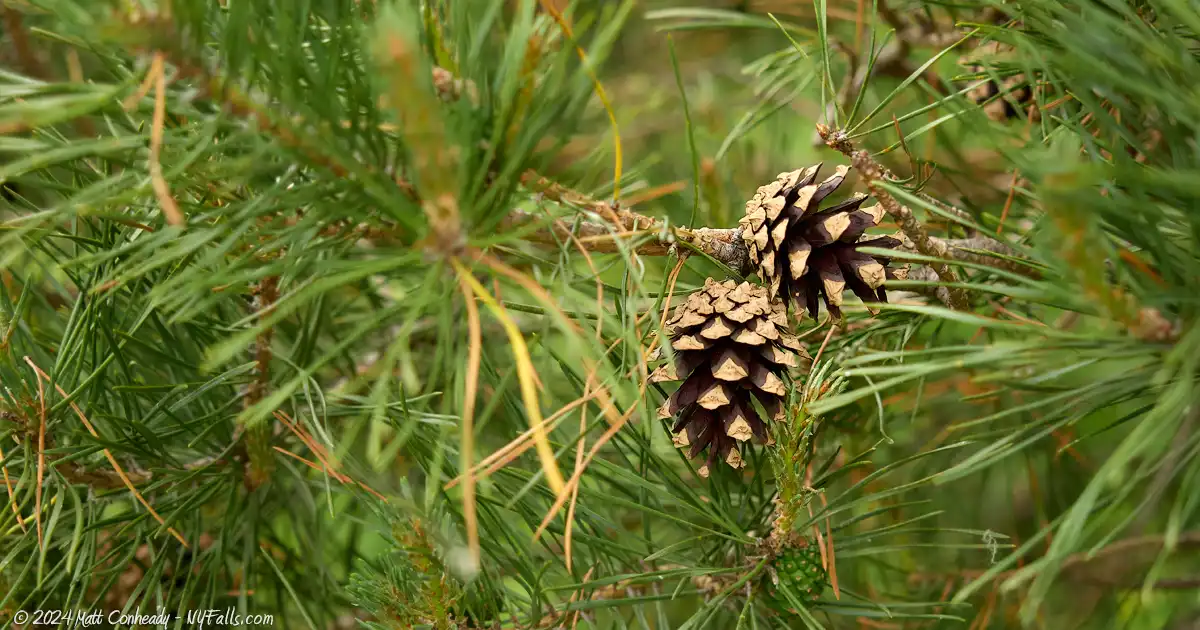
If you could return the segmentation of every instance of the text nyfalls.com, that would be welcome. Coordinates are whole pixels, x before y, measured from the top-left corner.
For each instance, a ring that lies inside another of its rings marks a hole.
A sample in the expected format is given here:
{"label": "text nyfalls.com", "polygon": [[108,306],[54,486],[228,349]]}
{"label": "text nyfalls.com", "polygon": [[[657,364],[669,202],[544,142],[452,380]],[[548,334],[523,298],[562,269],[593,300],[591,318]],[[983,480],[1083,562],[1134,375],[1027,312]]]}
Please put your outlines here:
{"label": "text nyfalls.com", "polygon": [[12,621],[28,627],[45,626],[71,628],[82,628],[106,626],[133,627],[137,626],[164,627],[182,620],[186,628],[257,626],[270,626],[274,624],[273,614],[240,614],[233,608],[220,609],[200,609],[184,611],[183,614],[164,611],[145,613],[138,609],[131,612],[88,610],[53,610],[17,611]]}

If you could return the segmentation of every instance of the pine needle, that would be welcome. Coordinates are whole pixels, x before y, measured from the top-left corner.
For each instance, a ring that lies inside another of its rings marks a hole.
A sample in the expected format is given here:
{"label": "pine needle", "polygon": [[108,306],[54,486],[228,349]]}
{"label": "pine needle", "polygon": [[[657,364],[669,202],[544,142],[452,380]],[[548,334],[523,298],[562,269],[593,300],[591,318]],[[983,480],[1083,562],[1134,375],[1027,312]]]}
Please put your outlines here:
{"label": "pine needle", "polygon": [[0,468],[3,472],[3,476],[6,489],[14,515],[18,524],[23,532],[27,530],[18,505],[14,495],[14,492],[8,472],[2,447],[0,449]]}
{"label": "pine needle", "polygon": [[1001,233],[1011,208],[1015,195],[1016,185],[1020,176],[1020,170],[1014,169],[1011,179],[1006,201],[1003,207],[996,233],[999,237]]}
{"label": "pine needle", "polygon": [[274,416],[281,422],[310,449],[320,462],[328,474],[341,483],[349,483],[349,478],[340,473],[329,455],[319,443],[301,427],[287,413],[280,411],[276,411]]}
{"label": "pine needle", "polygon": [[[590,63],[584,50],[576,43],[575,49],[581,61],[582,66],[593,84],[595,93],[600,100],[609,119],[613,134],[614,150],[614,178],[613,201],[620,201],[622,173],[622,147],[618,125],[614,110],[603,86]],[[573,30],[561,12],[551,0],[539,0],[539,4],[551,15],[561,28],[568,40],[574,41]]]}
{"label": "pine needle", "polygon": [[286,455],[295,459],[315,470],[327,473],[327,469],[322,465],[307,459],[283,448],[278,446],[274,446],[271,448],[280,453]]}
{"label": "pine needle", "polygon": [[[553,312],[576,334],[580,334],[578,327],[569,319],[559,306],[557,301],[539,284],[529,277],[510,267],[492,256],[484,254],[478,257],[483,262],[492,270],[508,277],[517,283],[539,301],[544,307]],[[618,416],[617,409],[606,387],[599,386],[596,393],[601,411],[611,424],[623,423],[622,418]],[[592,358],[585,355],[580,357],[585,369],[592,373],[598,373],[598,367]]]}
{"label": "pine needle", "polygon": [[[539,427],[531,427],[510,442],[476,464],[471,468],[471,472],[479,479],[486,477],[505,465],[533,446],[532,438]],[[597,397],[595,392],[591,392],[568,403],[553,414],[542,421],[539,426],[543,431],[548,427],[556,426],[555,422],[571,410]],[[463,481],[465,473],[448,482],[442,487],[446,490],[451,489]],[[483,469],[488,469],[481,474]]]}
{"label": "pine needle", "polygon": [[165,105],[166,87],[164,67],[164,56],[160,51],[154,54],[149,77],[154,77],[155,87],[155,100],[151,131],[151,137],[149,161],[149,168],[153,189],[169,225],[183,226],[187,221],[172,196],[162,171],[160,157],[165,121]]}
{"label": "pine needle", "polygon": [[548,484],[555,493],[562,493],[564,482],[542,423],[542,417],[534,377],[534,369],[523,335],[504,309],[470,273],[459,261],[451,258],[451,262],[462,281],[467,284],[500,322],[508,336],[516,365],[524,405],[529,422],[534,431],[535,446]]}
{"label": "pine needle", "polygon": [[[624,425],[638,407],[638,403],[635,403],[613,424],[600,437],[582,462],[582,466],[576,469],[567,485],[567,492],[560,492],[554,503],[533,535],[533,540],[537,541],[570,496],[570,491],[578,485],[584,471],[597,453]],[[644,394],[647,383],[643,379],[639,394],[639,402]]]}
{"label": "pine needle", "polygon": [[[282,411],[276,411],[274,417],[281,422],[309,448],[321,463],[321,470],[341,483],[347,485],[356,485],[385,503],[389,502],[386,497],[363,482],[355,479],[339,471],[333,461],[332,456],[315,438],[308,434],[298,422]],[[286,454],[293,455],[289,452],[282,451]]]}
{"label": "pine needle", "polygon": [[[564,546],[565,566],[567,571],[571,573],[572,563],[572,536],[574,516],[578,495],[578,483],[572,488],[567,513],[564,534]],[[581,470],[586,442],[587,418],[587,410],[586,406],[581,409],[579,430],[580,438],[576,449],[575,470]]]}
{"label": "pine needle", "polygon": [[[829,557],[827,569],[835,599],[840,600],[840,593],[836,563],[836,557],[831,517],[827,512],[825,520],[826,534]],[[828,501],[825,493],[821,493],[820,496],[823,510],[828,507]]]}
{"label": "pine needle", "polygon": [[679,180],[674,182],[657,186],[647,189],[641,191],[628,197],[623,204],[623,206],[629,208],[665,197],[681,191],[687,187],[687,182],[683,180]]}
{"label": "pine needle", "polygon": [[151,67],[136,91],[128,97],[122,102],[122,106],[125,111],[133,111],[141,100],[146,97],[156,84],[157,76],[161,72],[162,66],[160,61],[157,66],[153,61]]}
{"label": "pine needle", "polygon": [[[596,293],[595,297],[596,311],[595,338],[598,343],[602,341],[602,334],[604,319],[604,285],[599,272],[590,253],[573,231],[569,231],[568,235],[575,247],[583,257],[594,279]],[[565,569],[571,573],[573,560],[573,525],[578,496],[578,484],[572,490],[567,512],[564,534],[564,549]],[[586,442],[587,422],[587,409],[585,405],[580,411],[579,440],[576,449],[575,470],[580,470]],[[592,398],[596,385],[595,378],[596,374],[594,369],[588,373],[582,398]]]}
{"label": "pine needle", "polygon": [[35,493],[35,520],[39,549],[43,549],[42,499],[45,465],[46,402],[44,388],[40,373],[37,378],[39,413],[39,422],[37,452],[37,467]]}
{"label": "pine needle", "polygon": [[[591,577],[596,567],[592,567],[584,574],[580,588],[573,592],[568,602],[568,604],[572,603],[582,597],[585,586]],[[581,609],[576,609],[574,613],[572,621],[571,630],[576,630],[582,611]]]}
{"label": "pine needle", "polygon": [[465,302],[467,313],[468,339],[468,353],[465,376],[463,406],[461,417],[461,434],[460,465],[463,471],[463,513],[471,557],[477,568],[480,563],[480,548],[475,500],[475,480],[471,470],[474,446],[474,427],[473,423],[477,392],[482,343],[479,313],[470,287],[460,274],[459,283]]}
{"label": "pine needle", "polygon": [[[134,496],[151,515],[161,525],[186,548],[190,548],[190,546],[182,535],[172,527],[168,526],[165,521],[154,509],[136,488],[109,449],[105,448],[103,452],[118,476]],[[91,435],[99,441],[100,436],[93,426],[73,400],[70,400],[69,405]],[[52,382],[48,375],[26,355],[24,361],[33,368],[40,378],[44,378],[48,382]],[[68,395],[62,387],[54,383],[55,390],[65,399],[69,399]]]}
{"label": "pine needle", "polygon": [[821,358],[824,351],[837,328],[832,323],[832,317],[831,315],[829,320],[830,328],[823,340],[823,341],[817,353],[814,358],[809,370],[809,374],[812,374]]}

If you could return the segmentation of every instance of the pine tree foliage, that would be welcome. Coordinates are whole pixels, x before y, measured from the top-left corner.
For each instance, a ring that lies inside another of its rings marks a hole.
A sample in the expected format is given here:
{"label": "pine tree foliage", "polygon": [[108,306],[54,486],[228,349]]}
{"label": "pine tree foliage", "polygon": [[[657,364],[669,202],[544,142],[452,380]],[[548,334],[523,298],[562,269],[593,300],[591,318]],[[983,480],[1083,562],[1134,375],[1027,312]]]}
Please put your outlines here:
{"label": "pine tree foliage", "polygon": [[[1186,628],[1197,619],[1200,457],[1197,306],[1200,160],[1193,145],[1200,122],[1200,23],[1193,3],[1171,0],[752,3],[709,7],[605,2],[309,0],[295,2],[4,0],[0,74],[0,406],[2,623],[35,608],[184,611],[211,608],[273,614],[276,627],[467,628]],[[779,410],[744,409],[771,421],[769,438],[738,443],[740,468],[693,462],[671,442],[676,415],[656,413],[673,391],[652,377],[656,357],[675,362],[671,313],[714,282],[770,284],[748,252],[738,220],[759,186],[820,161],[847,179],[823,205],[877,207],[855,251],[889,260],[885,302],[771,311],[814,359],[790,366]]]}

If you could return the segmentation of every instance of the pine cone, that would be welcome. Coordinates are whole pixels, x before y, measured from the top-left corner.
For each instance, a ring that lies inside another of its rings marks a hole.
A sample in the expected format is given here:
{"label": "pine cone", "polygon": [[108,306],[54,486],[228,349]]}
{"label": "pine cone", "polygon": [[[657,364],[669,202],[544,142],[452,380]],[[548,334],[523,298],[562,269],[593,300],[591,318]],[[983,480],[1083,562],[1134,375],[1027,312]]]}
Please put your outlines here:
{"label": "pine cone", "polygon": [[746,213],[740,222],[752,262],[773,299],[781,293],[790,298],[797,313],[806,308],[814,319],[818,316],[820,296],[833,317],[839,317],[844,290],[847,286],[864,302],[885,301],[884,280],[896,277],[887,267],[889,259],[858,252],[860,246],[895,248],[901,242],[888,236],[859,241],[867,228],[877,225],[885,212],[879,204],[860,209],[867,196],[860,193],[825,210],[819,210],[820,203],[840,186],[848,170],[848,166],[838,166],[834,174],[820,183],[814,183],[821,167],[817,165],[780,174],[775,181],[759,188],[754,196],[746,205]]}
{"label": "pine cone", "polygon": [[788,598],[781,591],[784,586],[805,603],[810,603],[816,600],[824,589],[829,575],[822,565],[820,549],[813,540],[803,547],[786,549],[773,559],[770,578],[766,580],[766,589],[769,601],[777,610],[794,614],[798,614]]}
{"label": "pine cone", "polygon": [[745,282],[738,284],[731,280],[719,283],[709,277],[702,290],[695,292],[677,307],[666,327],[675,361],[658,368],[650,377],[651,382],[684,380],[682,384],[658,410],[660,418],[678,417],[672,430],[676,447],[691,446],[688,457],[695,457],[707,448],[708,460],[697,472],[707,477],[717,457],[736,469],[744,465],[739,443],[754,438],[761,443],[769,440],[768,428],[752,401],[756,400],[772,421],[782,417],[787,390],[784,380],[788,368],[799,367],[798,355],[807,365],[812,361],[797,339],[787,331],[786,308],[782,302],[769,299],[765,288]]}
{"label": "pine cone", "polygon": [[[1009,99],[1023,106],[1033,99],[1033,91],[1025,74],[1017,74],[1003,78],[999,85],[991,79],[967,92],[967,98],[976,104],[983,106],[984,113],[992,120],[999,122],[1015,118],[1024,118],[1026,112],[1015,109]],[[973,73],[984,73],[986,66],[1002,66],[1007,58],[1011,56],[1012,48],[994,40],[981,45],[969,54],[960,58],[958,63]],[[996,97],[1003,92],[1009,92],[1008,97]],[[997,72],[1003,68],[996,67]],[[974,82],[980,79],[970,79]]]}

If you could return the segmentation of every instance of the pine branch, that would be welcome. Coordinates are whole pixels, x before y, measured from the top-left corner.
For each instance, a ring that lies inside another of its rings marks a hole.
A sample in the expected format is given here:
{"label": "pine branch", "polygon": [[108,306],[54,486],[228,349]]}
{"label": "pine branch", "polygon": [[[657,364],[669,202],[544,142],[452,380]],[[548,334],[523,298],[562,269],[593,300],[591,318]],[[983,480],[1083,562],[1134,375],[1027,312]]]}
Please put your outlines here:
{"label": "pine branch", "polygon": [[[944,241],[931,237],[925,227],[918,221],[909,208],[900,204],[884,189],[878,183],[883,176],[883,169],[864,151],[857,151],[852,156],[852,164],[860,174],[869,189],[888,213],[897,223],[906,236],[912,240],[917,250],[924,255],[944,259],[950,258],[949,248]],[[950,307],[959,310],[969,310],[969,299],[964,290],[958,287],[948,288],[947,296]],[[960,283],[957,274],[948,264],[931,262],[929,265],[943,282],[953,284]]]}
{"label": "pine branch", "polygon": [[[741,228],[700,228],[670,227],[663,221],[629,211],[611,209],[613,222],[580,221],[576,223],[559,218],[553,219],[547,227],[528,234],[523,238],[532,242],[551,245],[569,240],[573,234],[589,252],[610,253],[622,251],[621,245],[624,240],[640,236],[649,237],[649,241],[631,248],[634,253],[651,256],[666,256],[680,243],[686,244],[722,263],[743,275],[750,267],[748,250],[743,240]],[[546,221],[518,208],[509,213],[502,225],[510,230]]]}
{"label": "pine branch", "polygon": [[[170,17],[162,14],[136,16],[125,25],[143,34],[153,43],[149,50],[138,46],[131,47],[134,52],[151,52],[162,55],[177,71],[174,80],[195,80],[199,99],[220,103],[230,114],[253,122],[260,131],[275,138],[282,146],[292,149],[314,166],[328,171],[338,178],[345,178],[363,165],[346,165],[336,157],[322,150],[309,139],[313,136],[304,128],[306,122],[302,117],[286,112],[271,112],[249,95],[242,92],[216,70],[209,68],[207,63],[182,48],[177,40],[166,38],[164,34],[178,32]],[[473,85],[467,84],[459,85],[435,70],[433,80],[442,97],[459,96],[463,93],[473,94]],[[417,192],[411,184],[399,177],[391,177],[401,191],[413,199],[417,199]]]}
{"label": "pine branch", "polygon": [[2,10],[5,29],[11,38],[15,55],[23,73],[31,77],[44,80],[48,77],[44,67],[36,52],[31,47],[27,35],[28,29],[24,26],[22,15],[16,8],[7,5]]}
{"label": "pine branch", "polygon": [[[816,128],[818,134],[826,145],[842,153],[853,161],[856,150],[854,144],[848,137],[844,130],[834,129],[822,123],[817,123]],[[962,219],[972,219],[970,214],[958,208],[947,204],[924,193],[917,193],[918,197],[946,212]],[[901,179],[883,165],[868,156],[875,169],[879,172],[882,179],[896,181]]]}
{"label": "pine branch", "polygon": [[[248,457],[246,483],[252,489],[258,487],[267,481],[273,469],[274,460],[269,444],[272,433],[272,425],[268,422],[262,422],[257,426],[251,427],[245,431],[246,451]],[[244,400],[244,408],[248,409],[259,403],[267,395],[270,384],[270,365],[273,355],[270,347],[274,331],[273,327],[267,327],[255,338],[254,347],[255,363],[252,380],[248,387]],[[269,276],[261,281],[254,289],[254,303],[257,317],[265,316],[274,306],[279,296],[278,286],[279,276]]]}
{"label": "pine branch", "polygon": [[[989,266],[1033,279],[1040,279],[1044,276],[1035,268],[1017,261],[1004,258],[1020,258],[1020,254],[1010,246],[1003,242],[981,234],[977,234],[965,239],[948,239],[944,241],[948,248],[948,253],[951,258],[960,261]],[[991,252],[1000,256],[990,256],[976,251],[984,251]]]}
{"label": "pine branch", "polygon": [[[574,222],[559,218],[551,220],[547,227],[525,235],[527,241],[554,246],[571,238],[572,233],[589,252],[614,253],[622,250],[620,240],[643,236],[651,239],[632,248],[633,253],[653,256],[668,255],[678,243],[685,243],[743,275],[752,271],[746,246],[739,228],[697,228],[669,227],[661,220],[645,216],[589,197],[530,171],[522,177],[522,182],[549,200],[580,207],[609,220],[604,223],[586,220]],[[875,185],[871,190],[890,213],[897,213],[902,217],[897,222],[908,227],[903,234],[915,234],[926,245],[923,250],[910,236],[904,243],[907,248],[930,256],[984,265],[1036,279],[1042,277],[1035,267],[1005,258],[1018,258],[1019,254],[1010,246],[991,237],[976,235],[969,238],[944,240],[929,234],[906,207],[902,206],[884,190]],[[502,225],[508,228],[517,228],[546,221],[524,210],[516,209],[507,216]],[[966,292],[941,287],[928,293],[953,308],[961,309]],[[868,157],[869,163],[854,165],[861,171],[880,172],[895,176]],[[948,266],[934,263],[935,277],[951,282],[942,275],[948,270],[958,280]],[[938,202],[941,206],[961,215],[966,213]],[[1001,256],[989,256],[979,251],[989,251]]]}

